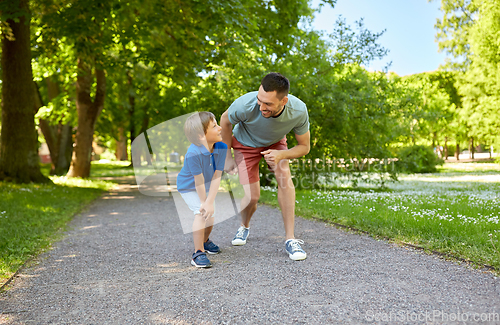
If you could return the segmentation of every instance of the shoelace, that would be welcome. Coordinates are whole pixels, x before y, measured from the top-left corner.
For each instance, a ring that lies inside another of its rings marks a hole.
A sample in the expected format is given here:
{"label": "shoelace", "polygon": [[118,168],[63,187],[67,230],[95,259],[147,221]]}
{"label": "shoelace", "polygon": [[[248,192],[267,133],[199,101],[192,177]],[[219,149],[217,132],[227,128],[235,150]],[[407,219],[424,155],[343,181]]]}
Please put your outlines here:
{"label": "shoelace", "polygon": [[297,251],[301,251],[303,249],[300,246],[300,244],[304,244],[304,240],[294,239],[288,242],[291,247],[293,252]]}
{"label": "shoelace", "polygon": [[240,227],[237,232],[236,237],[243,237],[245,230],[245,228],[244,227]]}

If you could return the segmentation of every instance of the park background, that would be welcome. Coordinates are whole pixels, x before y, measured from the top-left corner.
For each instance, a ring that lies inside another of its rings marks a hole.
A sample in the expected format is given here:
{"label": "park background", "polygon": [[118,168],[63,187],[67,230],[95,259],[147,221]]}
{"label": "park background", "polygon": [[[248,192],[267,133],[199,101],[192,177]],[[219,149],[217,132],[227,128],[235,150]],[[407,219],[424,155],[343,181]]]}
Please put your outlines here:
{"label": "park background", "polygon": [[[193,111],[209,110],[219,117],[238,96],[255,89],[266,72],[279,71],[291,80],[291,93],[307,103],[311,125],[311,152],[303,159],[294,161],[299,201],[323,199],[318,205],[301,204],[301,214],[368,231],[374,235],[415,245],[498,270],[500,263],[498,228],[498,167],[495,150],[500,147],[499,126],[499,58],[500,4],[498,0],[478,1],[441,0],[440,17],[434,24],[439,49],[449,57],[437,70],[402,75],[392,72],[391,67],[373,68],[374,62],[387,62],[391,49],[381,44],[385,30],[369,30],[361,19],[350,23],[336,9],[343,1],[237,1],[182,1],[16,0],[0,2],[2,41],[2,74],[0,174],[2,197],[0,201],[0,259],[1,276],[8,279],[28,259],[50,245],[75,213],[113,185],[101,177],[131,175],[130,148],[135,138],[157,124]],[[262,168],[264,190],[262,202],[275,203],[272,178]],[[329,31],[322,31],[314,26],[314,17],[321,14],[319,10],[332,12]],[[444,161],[476,161],[480,152],[487,164],[443,166]],[[173,148],[169,147],[151,158],[168,161]],[[300,180],[311,176],[312,172],[321,180],[308,187]],[[153,164],[146,152],[139,168]],[[351,202],[332,210],[334,200]],[[40,146],[46,148],[41,157],[50,163],[40,164]],[[412,173],[435,173],[415,179]],[[288,136],[289,147],[296,143],[292,134]],[[443,214],[436,211],[447,208],[454,210]],[[445,180],[429,181],[444,174]],[[440,185],[424,193],[434,182]]]}

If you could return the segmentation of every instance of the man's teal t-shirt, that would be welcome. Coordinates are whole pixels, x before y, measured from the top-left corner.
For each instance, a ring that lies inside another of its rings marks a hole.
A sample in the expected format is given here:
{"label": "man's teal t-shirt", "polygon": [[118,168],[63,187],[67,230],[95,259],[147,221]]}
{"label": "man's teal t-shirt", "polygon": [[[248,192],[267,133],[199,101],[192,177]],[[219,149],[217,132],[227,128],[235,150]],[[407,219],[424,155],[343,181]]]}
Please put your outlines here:
{"label": "man's teal t-shirt", "polygon": [[257,148],[262,147],[267,147],[279,141],[293,129],[294,133],[300,135],[307,133],[309,129],[309,119],[307,109],[305,103],[293,95],[288,95],[288,101],[282,113],[277,117],[266,118],[262,116],[257,100],[258,91],[254,91],[246,94],[236,99],[228,109],[228,115],[230,122],[234,125],[233,134],[238,141],[245,146]]}

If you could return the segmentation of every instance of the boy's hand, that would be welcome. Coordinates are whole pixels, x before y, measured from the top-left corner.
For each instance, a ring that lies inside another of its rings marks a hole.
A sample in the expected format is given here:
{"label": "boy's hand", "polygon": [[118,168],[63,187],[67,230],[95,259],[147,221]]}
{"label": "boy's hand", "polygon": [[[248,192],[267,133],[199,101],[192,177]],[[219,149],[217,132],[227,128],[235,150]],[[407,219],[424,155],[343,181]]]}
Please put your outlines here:
{"label": "boy's hand", "polygon": [[206,201],[201,204],[200,211],[205,219],[206,220],[214,215],[214,204],[212,203],[207,203]]}

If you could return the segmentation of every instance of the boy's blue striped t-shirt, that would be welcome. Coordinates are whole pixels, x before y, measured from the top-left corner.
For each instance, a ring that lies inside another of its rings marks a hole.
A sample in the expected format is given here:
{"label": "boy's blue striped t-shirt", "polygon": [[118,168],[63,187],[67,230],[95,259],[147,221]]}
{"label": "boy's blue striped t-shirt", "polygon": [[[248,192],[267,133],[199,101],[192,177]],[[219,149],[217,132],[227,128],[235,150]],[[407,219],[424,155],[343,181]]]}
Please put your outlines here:
{"label": "boy's blue striped t-shirt", "polygon": [[180,193],[183,193],[192,191],[196,191],[194,177],[196,175],[203,174],[205,182],[205,188],[207,192],[210,189],[211,181],[216,170],[223,171],[227,152],[227,145],[221,141],[214,144],[213,153],[211,153],[202,145],[198,146],[194,144],[191,144],[186,153],[183,166],[177,177],[177,188]]}

